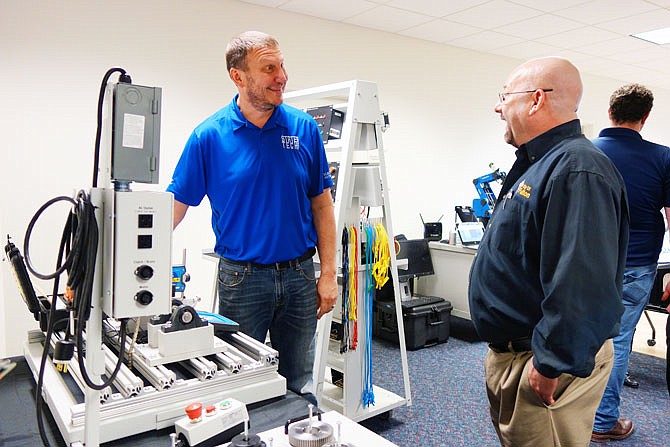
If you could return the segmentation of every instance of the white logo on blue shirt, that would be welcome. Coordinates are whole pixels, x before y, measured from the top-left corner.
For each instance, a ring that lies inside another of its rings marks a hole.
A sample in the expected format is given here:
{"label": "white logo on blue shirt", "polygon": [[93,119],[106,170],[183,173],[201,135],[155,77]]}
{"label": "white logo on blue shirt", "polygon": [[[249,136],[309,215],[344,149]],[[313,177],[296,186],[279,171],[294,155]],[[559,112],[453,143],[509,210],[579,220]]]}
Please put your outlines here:
{"label": "white logo on blue shirt", "polygon": [[300,145],[298,136],[287,136],[281,135],[282,146],[284,149],[295,150],[299,149]]}

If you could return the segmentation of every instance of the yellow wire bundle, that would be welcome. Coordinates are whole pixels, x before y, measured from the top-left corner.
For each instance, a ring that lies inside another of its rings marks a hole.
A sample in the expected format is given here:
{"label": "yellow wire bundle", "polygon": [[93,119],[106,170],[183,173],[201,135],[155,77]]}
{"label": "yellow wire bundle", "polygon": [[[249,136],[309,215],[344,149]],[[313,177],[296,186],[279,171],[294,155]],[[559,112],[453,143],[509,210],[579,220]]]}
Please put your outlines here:
{"label": "yellow wire bundle", "polygon": [[381,223],[377,223],[374,228],[375,232],[375,238],[373,247],[375,263],[374,262],[372,273],[377,289],[381,289],[388,280],[389,276],[390,256],[388,235],[384,227]]}

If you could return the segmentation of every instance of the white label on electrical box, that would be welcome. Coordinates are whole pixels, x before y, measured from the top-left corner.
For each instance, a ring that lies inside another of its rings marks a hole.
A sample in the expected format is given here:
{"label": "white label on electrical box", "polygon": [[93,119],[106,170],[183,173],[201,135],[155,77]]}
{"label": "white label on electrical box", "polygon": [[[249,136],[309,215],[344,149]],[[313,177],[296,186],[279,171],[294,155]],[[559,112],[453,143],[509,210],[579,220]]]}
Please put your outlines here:
{"label": "white label on electrical box", "polygon": [[130,148],[143,149],[145,122],[145,116],[126,113],[124,114],[123,133],[122,146]]}

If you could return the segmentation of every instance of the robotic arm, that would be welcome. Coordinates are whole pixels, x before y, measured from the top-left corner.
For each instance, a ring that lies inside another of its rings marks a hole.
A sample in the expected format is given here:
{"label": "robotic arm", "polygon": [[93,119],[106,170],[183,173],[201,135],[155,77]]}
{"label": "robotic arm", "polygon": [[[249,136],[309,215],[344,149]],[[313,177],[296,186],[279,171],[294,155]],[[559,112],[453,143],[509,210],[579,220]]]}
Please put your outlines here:
{"label": "robotic arm", "polygon": [[[493,182],[503,183],[507,174],[499,169],[494,169],[492,172],[473,179],[473,183],[480,198],[473,200],[472,206],[475,214],[480,220],[484,219],[488,222],[494,207],[497,199],[490,185]],[[494,167],[492,163],[489,166],[492,170]]]}

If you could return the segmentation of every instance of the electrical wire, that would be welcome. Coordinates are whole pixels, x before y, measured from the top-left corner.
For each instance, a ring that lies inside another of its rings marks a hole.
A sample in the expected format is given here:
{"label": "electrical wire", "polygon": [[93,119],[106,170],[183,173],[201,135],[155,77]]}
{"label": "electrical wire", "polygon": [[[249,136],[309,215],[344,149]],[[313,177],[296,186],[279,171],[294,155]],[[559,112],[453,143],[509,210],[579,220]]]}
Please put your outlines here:
{"label": "electrical wire", "polygon": [[342,259],[341,266],[342,276],[341,309],[341,317],[342,337],[340,343],[340,353],[344,353],[347,352],[349,343],[348,310],[348,301],[349,295],[348,291],[349,283],[349,231],[347,226],[343,228],[341,241],[342,247]]}
{"label": "electrical wire", "polygon": [[131,79],[124,69],[117,67],[113,67],[108,70],[103,77],[100,88],[98,100],[97,117],[97,126],[95,144],[94,160],[93,173],[92,186],[97,188],[98,178],[98,173],[100,157],[100,144],[102,128],[102,121],[103,105],[106,87],[110,77],[113,73],[117,72],[121,73],[119,80],[121,82],[130,83]]}
{"label": "electrical wire", "polygon": [[[130,346],[128,349],[128,367],[132,369],[136,341],[138,336],[142,320],[142,317],[138,317],[136,321],[135,327],[131,341]],[[125,349],[125,347],[120,347],[120,349]]]}
{"label": "electrical wire", "polygon": [[372,270],[373,272],[374,255],[375,233],[373,226],[366,225],[364,229],[366,234],[366,260],[364,301],[365,323],[365,328],[364,369],[364,387],[362,399],[364,409],[371,405],[375,405],[374,398],[372,371],[372,329],[373,307],[374,287]]}
{"label": "electrical wire", "polygon": [[380,289],[385,285],[389,278],[390,259],[389,240],[385,227],[379,222],[374,225],[375,239],[374,249],[375,259],[372,274],[375,280],[375,285],[376,289]]}
{"label": "electrical wire", "polygon": [[[24,241],[24,259],[26,263],[26,266],[31,273],[38,278],[44,280],[57,279],[66,269],[71,259],[68,258],[62,265],[58,264],[56,269],[53,273],[47,274],[43,274],[35,270],[32,264],[29,249],[29,240],[35,224],[41,215],[47,208],[60,201],[66,201],[75,206],[76,204],[75,200],[67,196],[59,196],[49,200],[38,209],[29,223]],[[64,237],[61,241],[61,246],[58,257],[58,261],[59,263],[62,256],[62,251],[64,247]]]}
{"label": "electrical wire", "polygon": [[[44,383],[44,373],[50,344],[54,329],[60,277],[63,272],[67,271],[68,275],[67,288],[71,291],[72,301],[68,304],[76,313],[77,328],[76,341],[78,360],[83,379],[90,388],[100,391],[110,385],[116,377],[123,361],[123,356],[121,352],[116,367],[107,381],[102,384],[95,384],[89,377],[83,362],[84,355],[83,332],[85,324],[90,315],[92,291],[98,244],[98,229],[94,206],[85,191],[79,191],[75,199],[63,196],[53,198],[40,207],[29,223],[24,240],[24,257],[27,269],[38,278],[45,280],[54,279],[53,297],[47,322],[47,328],[35,395],[38,427],[43,444],[49,446],[44,427],[42,390]],[[47,274],[41,273],[34,268],[30,255],[30,239],[36,223],[44,211],[54,204],[65,200],[73,205],[65,224],[60,242],[55,271]],[[121,345],[125,345],[126,320],[121,320]]]}
{"label": "electrical wire", "polygon": [[55,324],[54,320],[56,315],[57,296],[59,280],[57,276],[54,281],[53,300],[50,307],[47,328],[47,333],[45,337],[44,348],[42,354],[35,395],[36,405],[36,414],[39,432],[43,445],[50,446],[46,433],[43,420],[44,408],[44,403],[41,391],[43,387],[44,377],[44,373],[50,342]]}
{"label": "electrical wire", "polygon": [[359,255],[358,251],[359,243],[359,238],[355,226],[349,227],[350,251],[349,276],[349,311],[349,324],[351,325],[350,332],[350,343],[349,348],[353,350],[357,350],[358,338],[358,277]]}
{"label": "electrical wire", "polygon": [[43,386],[45,365],[48,357],[48,352],[55,322],[56,309],[58,296],[58,291],[60,274],[66,270],[67,266],[71,261],[70,257],[61,265],[62,256],[66,246],[66,230],[64,229],[57,258],[57,267],[54,273],[48,274],[43,274],[36,271],[33,267],[30,256],[29,247],[29,241],[35,224],[40,216],[47,208],[60,201],[67,201],[76,206],[76,202],[72,198],[65,196],[59,196],[48,201],[38,209],[29,223],[24,241],[24,258],[27,268],[32,274],[41,279],[45,280],[54,279],[54,285],[52,302],[49,311],[47,322],[47,332],[45,336],[44,349],[43,349],[35,394],[36,404],[36,413],[39,433],[43,444],[46,446],[50,445],[45,431],[43,417],[43,405],[44,403],[41,390]]}
{"label": "electrical wire", "polygon": [[[44,372],[49,351],[50,341],[54,331],[60,275],[67,270],[68,276],[66,295],[72,300],[68,305],[76,311],[78,361],[83,379],[91,389],[102,390],[111,384],[116,377],[123,362],[123,349],[119,353],[118,363],[106,383],[97,385],[90,378],[83,363],[83,332],[85,324],[90,315],[92,290],[98,243],[98,228],[95,216],[95,209],[85,191],[79,191],[75,200],[66,196],[59,196],[50,200],[40,207],[29,223],[24,241],[24,260],[29,271],[38,278],[44,280],[54,279],[53,299],[48,315],[47,326],[36,390],[36,405],[37,419],[40,436],[45,447],[50,445],[44,428],[42,390],[44,382]],[[68,201],[76,210],[71,211],[64,227],[56,263],[56,269],[53,273],[45,274],[38,272],[33,266],[30,258],[29,241],[35,224],[43,212],[52,205],[61,201]],[[100,157],[100,144],[102,129],[102,118],[104,98],[107,84],[112,73],[120,72],[119,82],[132,83],[131,78],[123,68],[113,67],[106,72],[101,83],[98,100],[97,119],[92,186],[97,188]],[[125,346],[127,319],[122,319],[121,324],[121,346]]]}

